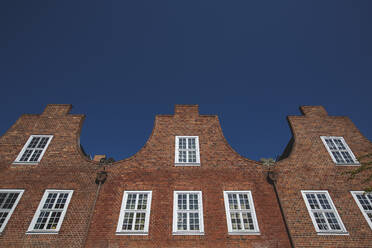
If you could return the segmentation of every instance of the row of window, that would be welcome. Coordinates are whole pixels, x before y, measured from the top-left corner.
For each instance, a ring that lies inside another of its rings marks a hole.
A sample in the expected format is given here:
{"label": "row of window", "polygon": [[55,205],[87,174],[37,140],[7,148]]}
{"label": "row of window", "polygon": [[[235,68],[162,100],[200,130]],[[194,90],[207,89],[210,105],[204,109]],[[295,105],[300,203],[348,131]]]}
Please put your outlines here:
{"label": "row of window", "polygon": [[[124,193],[116,234],[121,235],[148,235],[151,204],[152,191],[124,191]],[[204,233],[202,198],[202,191],[174,191],[173,218],[173,235],[203,235]],[[28,229],[27,233],[58,233],[62,223],[74,190],[46,190]],[[252,196],[250,191],[223,191],[228,229],[229,234],[234,234],[238,235],[247,234],[259,234],[259,230]],[[316,230],[320,234],[347,234],[346,229],[329,195],[328,191],[311,191],[303,190],[302,194],[310,216]],[[0,190],[0,233],[3,231],[22,195],[25,190]],[[372,230],[372,194],[366,194],[362,191],[351,191],[352,195]]]}
{"label": "row of window", "polygon": [[[200,166],[200,161],[199,140],[198,136],[175,136],[175,166]],[[14,163],[38,163],[41,159],[47,148],[53,136],[51,135],[31,135],[30,137],[17,157]],[[345,141],[343,137],[321,136],[321,139],[334,162],[339,165],[360,165]]]}

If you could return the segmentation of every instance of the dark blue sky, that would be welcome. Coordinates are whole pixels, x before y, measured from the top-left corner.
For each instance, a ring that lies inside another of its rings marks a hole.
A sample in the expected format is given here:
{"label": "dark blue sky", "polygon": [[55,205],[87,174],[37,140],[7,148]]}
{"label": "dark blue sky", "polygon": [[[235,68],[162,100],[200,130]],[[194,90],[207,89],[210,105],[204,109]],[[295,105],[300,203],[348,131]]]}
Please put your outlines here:
{"label": "dark blue sky", "polygon": [[324,105],[331,115],[348,115],[367,138],[372,139],[372,1],[305,1],[291,0],[253,1],[249,0],[219,1],[181,1],[177,0],[163,1],[107,1],[28,1],[9,0],[0,2],[0,109],[1,113],[0,134],[4,133],[22,113],[41,113],[47,103],[70,103],[74,105],[73,113],[82,113],[87,115],[82,132],[81,142],[88,154],[106,154],[118,160],[132,155],[142,147],[151,133],[155,114],[172,114],[175,104],[199,104],[201,113],[219,115],[224,133],[231,146],[244,156],[257,160],[262,157],[274,157],[281,153],[291,136],[285,117],[289,115],[300,114],[297,108],[301,105]]}

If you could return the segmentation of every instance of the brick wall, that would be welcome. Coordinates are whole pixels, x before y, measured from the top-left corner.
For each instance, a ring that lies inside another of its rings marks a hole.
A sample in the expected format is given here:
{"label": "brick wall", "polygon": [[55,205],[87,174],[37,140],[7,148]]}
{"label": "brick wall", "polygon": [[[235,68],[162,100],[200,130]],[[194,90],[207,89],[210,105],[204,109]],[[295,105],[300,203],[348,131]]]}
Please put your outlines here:
{"label": "brick wall", "polygon": [[[106,168],[108,178],[101,190],[92,221],[87,243],[87,247],[289,247],[289,242],[272,186],[266,182],[266,175],[262,167],[259,163],[242,157],[232,150],[224,138],[217,116],[198,115],[198,106],[189,106],[177,105],[175,109],[175,115],[160,115],[156,116],[154,129],[151,136],[143,148],[132,157],[119,161]],[[152,190],[152,200],[150,217],[149,234],[145,236],[128,236],[115,235],[120,211],[123,194],[127,190]],[[223,193],[224,190],[251,190],[261,235],[228,235]],[[172,235],[173,203],[173,192],[177,190],[189,190],[202,191],[204,222],[204,235],[199,236],[191,235]],[[175,167],[175,136],[199,136],[201,167]]]}
{"label": "brick wall", "polygon": [[[354,190],[363,190],[367,185],[361,183],[363,176],[359,176],[352,180],[347,180],[348,175],[342,173],[356,168],[351,166],[336,166],[321,140],[320,136],[342,136],[352,151],[357,157],[372,152],[372,144],[361,134],[348,117],[329,116],[322,106],[304,106],[300,108],[304,116],[289,116],[288,120],[293,134],[294,142],[288,157],[278,162],[276,169],[278,176],[277,186],[279,194],[294,243],[296,247],[372,247],[372,239],[371,230],[349,191]],[[318,235],[315,230],[301,194],[301,190],[327,190],[346,228],[348,235]]]}
{"label": "brick wall", "polygon": [[[24,193],[3,232],[0,236],[0,247],[82,247],[86,234],[90,212],[97,186],[94,182],[97,168],[97,164],[90,162],[83,154],[78,143],[80,131],[84,116],[68,114],[72,105],[48,105],[42,115],[30,114],[22,115],[16,122],[0,139],[0,189],[25,189]],[[46,189],[54,189],[75,190],[60,230],[58,234],[25,234],[43,195]],[[53,138],[40,163],[35,165],[23,164],[12,164],[30,136],[30,135],[42,134],[53,135]]]}

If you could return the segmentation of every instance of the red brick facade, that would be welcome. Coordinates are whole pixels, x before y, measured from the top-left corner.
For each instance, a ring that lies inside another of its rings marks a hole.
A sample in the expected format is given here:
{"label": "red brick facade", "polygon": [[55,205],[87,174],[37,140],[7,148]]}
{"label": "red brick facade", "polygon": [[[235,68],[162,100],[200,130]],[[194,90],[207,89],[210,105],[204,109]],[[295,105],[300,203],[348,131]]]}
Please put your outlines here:
{"label": "red brick facade", "polygon": [[[341,166],[334,163],[320,137],[321,136],[332,136],[343,137],[356,157],[372,152],[372,143],[366,139],[354,125],[348,117],[329,116],[324,108],[320,106],[304,106],[300,108],[304,116],[289,116],[288,120],[293,134],[294,141],[288,157],[276,163],[277,180],[276,184],[292,238],[295,247],[372,247],[372,232],[350,192],[363,190],[367,185],[361,184],[362,177],[347,181],[348,175],[342,173],[356,168],[352,166]],[[347,230],[347,235],[318,235],[315,231],[300,190],[327,190]]]}
{"label": "red brick facade", "polygon": [[[79,146],[79,135],[84,116],[68,114],[71,105],[48,105],[42,115],[23,115],[0,139],[0,189],[24,189],[23,194],[9,221],[0,236],[0,247],[281,247],[291,247],[283,216],[273,186],[267,180],[267,172],[262,164],[240,156],[229,145],[223,135],[217,115],[199,115],[197,105],[176,105],[174,115],[156,115],[153,131],[144,147],[131,157],[105,166],[107,180],[99,187],[95,182],[97,172],[102,171],[102,165],[87,158]],[[329,117],[322,107],[302,107],[305,116],[294,116],[289,118],[294,137],[293,145],[287,149],[288,156],[277,163],[276,169],[277,179],[275,183],[288,227],[295,247],[372,247],[371,230],[356,204],[349,191],[363,189],[358,180],[347,182],[346,175],[341,175],[341,171],[350,170],[349,166],[335,166],[319,136],[342,136],[356,156],[372,151],[372,144],[364,138],[347,117]],[[74,191],[60,230],[57,234],[25,234],[46,189],[69,190]],[[328,190],[349,235],[317,235],[301,194],[301,190]],[[124,191],[152,191],[152,196],[148,235],[116,235]],[[202,191],[204,235],[173,235],[173,191]],[[228,231],[223,191],[251,191],[259,228],[259,234],[249,235],[230,235]],[[198,136],[200,148],[200,166],[175,166],[175,136]],[[13,163],[30,135],[54,135],[41,161],[35,165]]]}

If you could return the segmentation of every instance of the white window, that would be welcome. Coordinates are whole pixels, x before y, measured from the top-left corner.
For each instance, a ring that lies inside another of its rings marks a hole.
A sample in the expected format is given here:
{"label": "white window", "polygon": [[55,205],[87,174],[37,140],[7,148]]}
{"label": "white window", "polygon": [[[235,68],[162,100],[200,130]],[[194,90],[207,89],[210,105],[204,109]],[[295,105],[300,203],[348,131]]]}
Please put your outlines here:
{"label": "white window", "polygon": [[341,165],[359,165],[359,163],[350,149],[343,138],[343,137],[324,136],[320,136],[325,146],[333,160],[336,164]]}
{"label": "white window", "polygon": [[31,135],[21,151],[17,157],[15,161],[15,163],[39,163],[44,154],[50,142],[53,137],[52,135]]}
{"label": "white window", "polygon": [[226,213],[227,223],[229,234],[235,235],[254,234],[259,234],[259,229],[255,212],[252,196],[250,191],[224,191],[224,197]]}
{"label": "white window", "polygon": [[200,164],[199,142],[198,136],[176,136],[175,143],[175,165],[178,166],[199,166]]}
{"label": "white window", "polygon": [[347,232],[337,211],[327,191],[301,191],[306,205],[314,226],[318,234],[346,234]]}
{"label": "white window", "polygon": [[59,231],[65,215],[71,198],[74,190],[46,190],[30,225],[27,233],[57,233]]}
{"label": "white window", "polygon": [[0,190],[0,233],[3,231],[12,214],[16,207],[24,191],[25,190]]}
{"label": "white window", "polygon": [[174,191],[173,219],[173,235],[203,235],[204,233],[203,219],[202,198],[202,191]]}
{"label": "white window", "polygon": [[363,191],[351,191],[353,197],[360,209],[368,223],[371,229],[372,229],[372,194],[370,193],[368,193],[368,194]]}
{"label": "white window", "polygon": [[148,234],[151,204],[152,191],[125,191],[122,202],[116,234],[121,235],[146,235]]}

